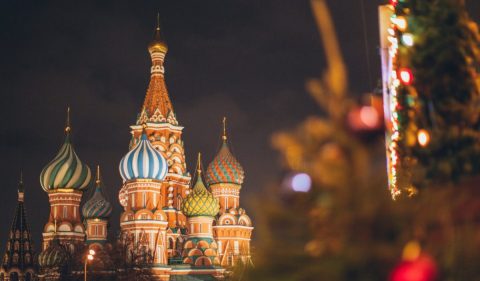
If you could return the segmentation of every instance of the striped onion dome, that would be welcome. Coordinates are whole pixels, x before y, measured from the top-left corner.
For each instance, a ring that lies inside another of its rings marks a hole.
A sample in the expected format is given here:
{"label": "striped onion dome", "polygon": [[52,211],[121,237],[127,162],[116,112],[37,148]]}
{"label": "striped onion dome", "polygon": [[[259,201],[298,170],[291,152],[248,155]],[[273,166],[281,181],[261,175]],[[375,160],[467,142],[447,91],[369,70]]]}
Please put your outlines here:
{"label": "striped onion dome", "polygon": [[216,216],[219,211],[219,203],[218,199],[213,196],[211,192],[208,191],[203,182],[202,177],[202,172],[200,166],[200,157],[199,155],[198,170],[197,169],[198,174],[196,182],[192,190],[188,196],[183,201],[181,207],[182,213],[188,217],[203,216],[208,216],[212,217]]}
{"label": "striped onion dome", "polygon": [[42,188],[46,191],[57,189],[73,189],[82,190],[86,188],[90,182],[91,178],[91,173],[90,168],[79,159],[73,148],[70,138],[69,127],[66,128],[67,133],[64,144],[61,146],[60,150],[55,157],[42,171],[40,177],[40,181]]}
{"label": "striped onion dome", "polygon": [[61,267],[67,262],[68,256],[67,252],[64,248],[59,242],[57,238],[53,239],[48,247],[38,255],[38,262],[41,268],[50,268]]}
{"label": "striped onion dome", "polygon": [[145,133],[143,133],[140,140],[122,159],[119,166],[120,174],[124,181],[135,179],[146,179],[163,180],[168,172],[168,165],[163,155],[152,146]]}
{"label": "striped onion dome", "polygon": [[93,195],[84,205],[82,209],[82,213],[85,219],[91,219],[97,218],[101,219],[105,219],[109,217],[112,211],[112,207],[111,203],[106,200],[102,193],[103,184],[100,178],[100,169],[98,165],[97,168],[96,188]]}
{"label": "striped onion dome", "polygon": [[221,148],[213,160],[209,165],[206,172],[206,180],[207,184],[230,183],[241,185],[244,180],[244,172],[243,168],[236,158],[231,153],[226,141],[226,137],[224,135],[224,141]]}

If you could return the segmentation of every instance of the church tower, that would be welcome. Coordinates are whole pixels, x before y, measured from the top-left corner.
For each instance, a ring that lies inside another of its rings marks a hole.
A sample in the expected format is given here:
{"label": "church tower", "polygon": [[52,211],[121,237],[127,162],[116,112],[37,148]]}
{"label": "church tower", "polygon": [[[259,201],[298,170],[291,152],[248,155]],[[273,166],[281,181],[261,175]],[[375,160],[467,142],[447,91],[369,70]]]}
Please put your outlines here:
{"label": "church tower", "polygon": [[219,204],[218,199],[213,196],[207,189],[204,184],[202,177],[201,156],[199,152],[197,164],[197,177],[191,193],[184,200],[181,207],[182,212],[187,216],[188,234],[187,239],[184,244],[182,257],[184,264],[189,264],[196,267],[201,266],[211,266],[219,264],[217,252],[217,244],[213,237],[213,232],[212,228],[214,219],[219,210]]}
{"label": "church tower", "polygon": [[223,118],[223,125],[222,146],[213,160],[209,165],[206,174],[206,180],[210,187],[212,194],[220,201],[220,211],[213,228],[214,236],[218,243],[219,258],[221,266],[230,267],[235,265],[240,261],[244,264],[251,264],[250,241],[253,228],[251,220],[243,208],[240,207],[240,192],[244,178],[244,171],[241,165],[231,152],[228,145],[226,127],[226,118]]}
{"label": "church tower", "polygon": [[95,182],[96,186],[93,194],[91,198],[87,201],[85,203],[82,209],[82,212],[86,229],[86,240],[87,244],[92,245],[97,245],[101,247],[107,240],[108,220],[110,215],[112,211],[112,207],[111,205],[104,196],[102,191],[103,187],[103,183],[101,179],[100,171],[100,167],[97,166],[96,178]]}
{"label": "church tower", "polygon": [[166,213],[160,208],[161,192],[168,169],[166,160],[160,152],[153,147],[145,132],[143,132],[140,139],[122,159],[119,166],[121,176],[123,180],[123,184],[120,195],[120,199],[124,210],[120,218],[120,225],[123,237],[123,242],[128,249],[127,261],[139,265],[167,265],[166,248],[166,233],[168,222]]}
{"label": "church tower", "polygon": [[81,220],[81,216],[79,208],[83,192],[87,187],[91,180],[91,172],[88,166],[81,161],[74,150],[71,140],[71,129],[69,119],[69,110],[68,108],[67,123],[65,130],[65,140],[59,151],[52,161],[43,168],[40,177],[40,182],[43,189],[48,195],[51,209],[48,221],[45,225],[43,232],[43,240],[42,249],[44,250],[48,248],[50,242],[55,237],[73,253],[77,243],[83,243],[85,240],[85,229]]}
{"label": "church tower", "polygon": [[[166,236],[162,237],[157,231],[159,226],[155,227],[156,238],[151,246],[156,245],[154,251],[157,256],[155,260],[166,265],[168,258],[181,257],[178,249],[183,243],[183,239],[186,229],[186,218],[180,210],[182,200],[189,193],[190,176],[187,171],[182,136],[183,127],[179,125],[166,87],[164,63],[168,48],[161,36],[159,24],[157,24],[153,41],[147,46],[151,58],[150,81],[142,107],[135,124],[130,126],[132,137],[130,143],[130,152],[141,143],[145,146],[152,147],[155,153],[148,156],[157,159],[162,166],[162,178],[152,178],[148,175],[139,181],[138,175],[132,174],[133,170],[124,169],[128,162],[123,161],[120,168],[124,182],[119,193],[119,200],[125,211],[121,224],[125,227],[121,230],[131,229],[132,225],[124,222],[130,216],[139,216],[140,206],[145,206],[153,214],[143,216],[153,216],[157,222],[166,222],[165,226]],[[158,250],[165,246],[166,258]],[[136,177],[136,181],[128,177]],[[158,153],[161,157],[156,156]]]}
{"label": "church tower", "polygon": [[18,187],[18,200],[15,215],[11,226],[3,260],[2,267],[0,271],[0,280],[13,281],[27,281],[34,280],[35,276],[35,268],[34,257],[35,255],[31,239],[30,231],[26,220],[26,216],[24,204],[24,189],[22,176],[21,175]]}

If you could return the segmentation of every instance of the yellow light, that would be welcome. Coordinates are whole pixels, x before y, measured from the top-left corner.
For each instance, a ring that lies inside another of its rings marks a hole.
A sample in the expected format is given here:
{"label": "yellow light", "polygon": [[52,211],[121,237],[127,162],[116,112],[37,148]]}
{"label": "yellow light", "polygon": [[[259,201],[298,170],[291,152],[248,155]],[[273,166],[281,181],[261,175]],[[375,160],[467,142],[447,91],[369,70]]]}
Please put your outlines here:
{"label": "yellow light", "polygon": [[430,136],[427,130],[422,129],[418,131],[417,138],[418,142],[420,145],[420,146],[424,147],[428,145],[430,141]]}
{"label": "yellow light", "polygon": [[404,33],[406,34],[403,34],[401,39],[404,45],[405,45],[409,47],[413,46],[414,44],[414,40],[413,35],[409,33]]}
{"label": "yellow light", "polygon": [[87,257],[88,260],[93,260],[94,257],[92,257],[94,256],[89,254]]}

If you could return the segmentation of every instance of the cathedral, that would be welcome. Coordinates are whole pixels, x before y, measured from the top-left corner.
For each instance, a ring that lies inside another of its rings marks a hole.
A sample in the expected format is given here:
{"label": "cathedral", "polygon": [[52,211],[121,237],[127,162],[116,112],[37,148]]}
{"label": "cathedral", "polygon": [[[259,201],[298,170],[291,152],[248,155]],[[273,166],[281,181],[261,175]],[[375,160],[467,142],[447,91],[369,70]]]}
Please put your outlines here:
{"label": "cathedral", "polygon": [[250,242],[253,228],[251,219],[240,205],[240,193],[244,179],[244,170],[230,150],[225,117],[223,121],[222,144],[213,160],[204,168],[199,152],[196,166],[191,173],[187,169],[182,134],[183,128],[177,119],[166,85],[164,63],[168,48],[160,34],[160,29],[157,24],[153,40],[148,46],[152,64],[150,71],[151,76],[143,105],[134,124],[130,126],[131,136],[129,147],[119,164],[119,173],[123,182],[117,193],[122,210],[120,217],[120,234],[110,233],[109,224],[113,202],[109,202],[104,194],[105,185],[98,165],[93,173],[88,165],[81,161],[74,148],[71,137],[72,129],[68,115],[65,130],[65,137],[59,151],[40,173],[40,185],[49,197],[50,213],[43,228],[41,248],[33,248],[25,213],[23,179],[18,184],[18,204],[9,234],[0,274],[0,280],[88,280],[87,275],[99,280],[223,280],[235,265],[251,265]]}

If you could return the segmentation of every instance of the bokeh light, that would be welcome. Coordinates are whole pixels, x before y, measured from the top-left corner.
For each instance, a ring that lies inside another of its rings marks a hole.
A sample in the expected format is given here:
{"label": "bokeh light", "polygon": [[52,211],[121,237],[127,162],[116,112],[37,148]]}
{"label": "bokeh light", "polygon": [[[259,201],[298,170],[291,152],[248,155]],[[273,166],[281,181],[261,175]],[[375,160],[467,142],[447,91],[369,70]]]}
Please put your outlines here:
{"label": "bokeh light", "polygon": [[294,174],[291,178],[290,185],[293,191],[298,192],[306,192],[310,191],[312,183],[311,177],[308,174],[304,173],[296,173],[298,174]]}

